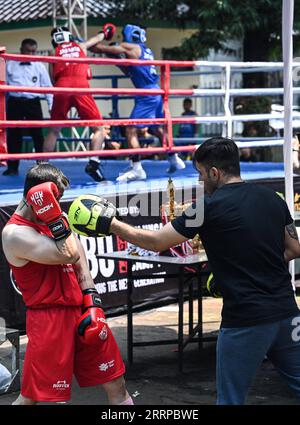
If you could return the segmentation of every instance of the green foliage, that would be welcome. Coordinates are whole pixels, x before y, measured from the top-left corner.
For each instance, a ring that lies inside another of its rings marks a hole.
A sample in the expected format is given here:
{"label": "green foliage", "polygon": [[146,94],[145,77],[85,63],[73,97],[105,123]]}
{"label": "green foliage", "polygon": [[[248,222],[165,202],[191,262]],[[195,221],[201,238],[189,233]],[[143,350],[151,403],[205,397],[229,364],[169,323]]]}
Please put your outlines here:
{"label": "green foliage", "polygon": [[[152,20],[169,23],[175,23],[178,28],[185,29],[191,22],[196,26],[194,34],[189,38],[184,40],[181,46],[163,50],[164,58],[183,59],[197,59],[207,56],[210,48],[217,50],[226,50],[225,43],[231,39],[244,39],[248,36],[255,37],[255,32],[264,34],[264,42],[265,60],[281,60],[281,38],[282,0],[170,0],[166,1],[156,0],[123,0],[119,1],[107,1],[113,17],[139,24],[143,21]],[[294,31],[300,31],[300,0],[295,0]],[[294,36],[294,48],[296,52],[300,48],[300,36]],[[257,44],[261,42],[258,36]]]}

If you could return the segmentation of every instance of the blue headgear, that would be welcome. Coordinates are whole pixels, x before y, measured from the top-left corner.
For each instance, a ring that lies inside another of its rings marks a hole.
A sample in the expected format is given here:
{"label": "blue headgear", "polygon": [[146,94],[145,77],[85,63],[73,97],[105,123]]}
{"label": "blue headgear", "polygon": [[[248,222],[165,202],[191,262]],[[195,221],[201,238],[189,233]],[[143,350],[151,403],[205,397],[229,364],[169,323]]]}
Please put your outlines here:
{"label": "blue headgear", "polygon": [[137,44],[146,42],[146,31],[140,27],[135,25],[127,24],[123,29],[122,33],[123,37],[123,41],[129,43],[137,43]]}

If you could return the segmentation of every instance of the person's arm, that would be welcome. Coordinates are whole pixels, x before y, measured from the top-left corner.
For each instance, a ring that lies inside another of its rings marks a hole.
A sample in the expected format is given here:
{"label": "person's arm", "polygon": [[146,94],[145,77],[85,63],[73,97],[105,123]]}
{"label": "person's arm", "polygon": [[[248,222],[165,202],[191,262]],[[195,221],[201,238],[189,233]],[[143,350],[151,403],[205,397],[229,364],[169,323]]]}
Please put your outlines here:
{"label": "person's arm", "polygon": [[[52,85],[49,74],[47,70],[44,66],[45,65],[41,64],[41,73],[40,77],[41,87],[52,87]],[[53,98],[53,94],[51,94],[47,93],[49,94],[45,94],[46,99],[48,104],[49,110],[50,112],[52,108]]]}
{"label": "person's arm", "polygon": [[175,230],[171,223],[167,224],[158,231],[153,231],[135,228],[114,218],[112,221],[109,231],[119,236],[123,239],[133,244],[143,248],[151,251],[155,251],[159,252],[164,251],[173,246],[175,246],[189,239],[179,233]]}
{"label": "person's arm", "polygon": [[79,259],[79,254],[76,242],[76,237],[72,234],[61,240],[57,241],[47,236],[41,234],[31,227],[10,225],[5,227],[2,234],[3,248],[8,261],[13,264],[22,261],[31,261],[39,263],[52,265],[57,264],[63,264],[76,263]]}
{"label": "person's arm", "polygon": [[79,43],[80,46],[85,52],[91,48],[95,45],[102,42],[103,40],[110,41],[113,37],[116,31],[116,27],[114,24],[108,23],[103,26],[103,27],[101,31],[95,36],[91,37],[91,38],[84,42]]}
{"label": "person's arm", "polygon": [[92,51],[92,47],[100,43],[104,40],[104,35],[102,32],[90,38],[86,41],[84,42],[80,42],[79,45],[86,54],[87,49],[88,50]]}
{"label": "person's arm", "polygon": [[82,291],[87,290],[85,289],[95,288],[94,282],[91,275],[86,257],[85,252],[82,245],[80,241],[76,236],[75,238],[78,252],[80,256],[79,260],[74,264],[74,270],[76,274],[78,282],[80,286]]}
{"label": "person's arm", "polygon": [[102,53],[110,55],[118,55],[125,54],[126,57],[130,59],[137,59],[140,57],[141,53],[141,49],[139,45],[137,44],[126,43],[122,43],[118,45],[109,46],[99,43],[88,49],[91,51],[95,53]]}
{"label": "person's arm", "polygon": [[6,81],[7,85],[13,85],[11,80],[12,76],[12,62],[14,61],[7,61],[6,68]]}
{"label": "person's arm", "polygon": [[286,262],[288,262],[300,256],[300,247],[299,240],[296,227],[294,222],[293,222],[285,226],[285,245],[284,258]]}
{"label": "person's arm", "polygon": [[97,208],[93,207],[90,210],[85,207],[81,208],[81,198],[75,199],[69,208],[68,217],[70,221],[72,230],[78,233],[93,237],[108,235],[113,233],[119,236],[124,240],[148,250],[157,251],[163,251],[173,246],[175,246],[193,237],[199,232],[199,228],[202,224],[203,220],[201,220],[202,215],[200,210],[200,220],[194,207],[198,207],[194,203],[180,216],[157,231],[153,231],[135,228],[118,220],[118,215],[116,207],[110,202],[103,198],[97,196]]}
{"label": "person's arm", "polygon": [[[50,80],[52,84],[53,86],[55,81],[54,80],[53,71],[54,65],[54,64],[53,63],[49,63],[48,68],[48,69]],[[48,53],[49,56],[55,56],[55,50],[49,50]]]}
{"label": "person's arm", "polygon": [[[26,203],[38,220],[44,223],[47,227],[59,252],[65,255],[67,259],[74,260],[74,254],[76,261],[79,259],[76,242],[72,233],[67,217],[62,211],[59,201],[62,195],[54,182],[45,182],[34,186],[29,189],[26,195]],[[70,256],[69,248],[72,248]],[[60,262],[64,263],[65,259]]]}
{"label": "person's arm", "polygon": [[84,250],[80,241],[77,237],[76,239],[77,248],[80,254],[80,259],[73,265],[77,278],[78,282],[81,288],[83,296],[83,301],[82,305],[83,313],[77,321],[77,331],[82,341],[88,344],[98,344],[102,341],[106,340],[108,334],[107,329],[106,317],[102,308],[102,303],[101,298],[96,289],[90,272]]}

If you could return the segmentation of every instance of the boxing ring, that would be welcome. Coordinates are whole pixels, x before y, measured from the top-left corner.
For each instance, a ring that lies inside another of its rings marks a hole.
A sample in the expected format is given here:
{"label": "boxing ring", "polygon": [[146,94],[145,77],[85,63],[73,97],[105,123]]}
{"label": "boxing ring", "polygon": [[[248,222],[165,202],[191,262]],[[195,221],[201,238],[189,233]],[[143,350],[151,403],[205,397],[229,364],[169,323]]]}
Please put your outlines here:
{"label": "boxing ring", "polygon": [[[0,164],[13,157],[7,153],[5,129],[13,127],[61,127],[65,128],[101,126],[101,125],[122,126],[142,124],[164,126],[164,135],[162,146],[136,149],[67,151],[63,152],[27,153],[14,154],[13,159],[27,160],[21,163],[19,176],[7,177],[0,175],[0,225],[3,226],[13,212],[21,196],[26,172],[38,159],[48,159],[65,173],[72,183],[62,199],[62,207],[66,212],[72,200],[81,194],[91,193],[100,195],[112,200],[125,198],[130,201],[137,193],[146,198],[156,191],[160,194],[166,192],[169,175],[166,173],[167,161],[146,159],[142,162],[148,177],[147,181],[134,181],[127,183],[116,183],[115,179],[128,163],[120,158],[135,154],[148,155],[165,155],[169,153],[193,152],[197,146],[197,141],[188,141],[178,146],[173,137],[173,125],[183,123],[196,124],[223,123],[223,136],[233,136],[235,122],[262,121],[272,119],[283,120],[283,114],[234,115],[231,111],[232,97],[282,94],[282,88],[272,89],[231,89],[230,83],[232,69],[282,69],[283,63],[241,63],[194,61],[156,61],[122,60],[98,58],[65,58],[8,54],[4,48],[0,48]],[[61,121],[7,121],[5,114],[5,97],[7,92],[19,92],[83,95],[87,94],[113,96],[157,95],[163,96],[164,119],[116,119],[88,120],[72,119]],[[5,60],[25,60],[51,63],[64,61],[105,66],[106,65],[138,66],[153,65],[161,68],[161,89],[101,88],[78,89],[49,87],[50,88],[16,87],[5,85]],[[94,281],[109,314],[114,315],[126,312],[127,268],[125,262],[102,258],[101,254],[124,250],[129,246],[114,235],[104,238],[80,238],[85,249]],[[164,299],[167,303],[176,300],[176,283],[168,277],[171,268],[151,265],[145,263],[136,263],[135,268],[140,277],[136,279],[136,299],[132,302],[139,308],[149,308]],[[213,66],[223,69],[223,82],[221,89],[171,89],[171,68],[198,67]],[[207,96],[224,96],[224,115],[192,117],[171,117],[169,102],[170,98],[180,96],[200,97]],[[13,290],[12,277],[1,250],[0,271],[8,288],[0,287],[0,315],[5,317],[10,326],[22,328],[24,324],[25,312],[20,295]],[[279,192],[284,193],[284,163],[258,163],[241,163],[242,179],[269,185]],[[194,190],[197,185],[198,175],[190,161],[186,161],[186,168],[175,173],[172,177],[176,189],[183,191],[187,188]],[[87,157],[101,156],[101,165],[107,182],[96,183],[83,173]],[[129,212],[125,219],[130,224],[150,229],[155,229],[162,225],[160,217],[140,217]],[[283,146],[283,139],[277,138],[276,140],[252,141],[238,141],[238,147]],[[300,200],[300,176],[294,179],[295,190]],[[148,279],[149,269],[156,277]],[[295,93],[300,93],[300,88],[295,88]]]}

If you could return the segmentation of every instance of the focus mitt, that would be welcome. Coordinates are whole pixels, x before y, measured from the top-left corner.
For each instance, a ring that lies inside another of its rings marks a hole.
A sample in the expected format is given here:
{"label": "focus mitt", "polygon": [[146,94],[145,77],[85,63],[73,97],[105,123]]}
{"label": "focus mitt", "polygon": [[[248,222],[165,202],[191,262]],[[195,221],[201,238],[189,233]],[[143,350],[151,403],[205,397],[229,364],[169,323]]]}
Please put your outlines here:
{"label": "focus mitt", "polygon": [[81,235],[93,237],[110,235],[109,234],[110,225],[113,218],[117,216],[117,210],[115,206],[104,198],[94,195],[81,195],[75,199],[69,207],[68,216],[70,226],[73,231]]}

